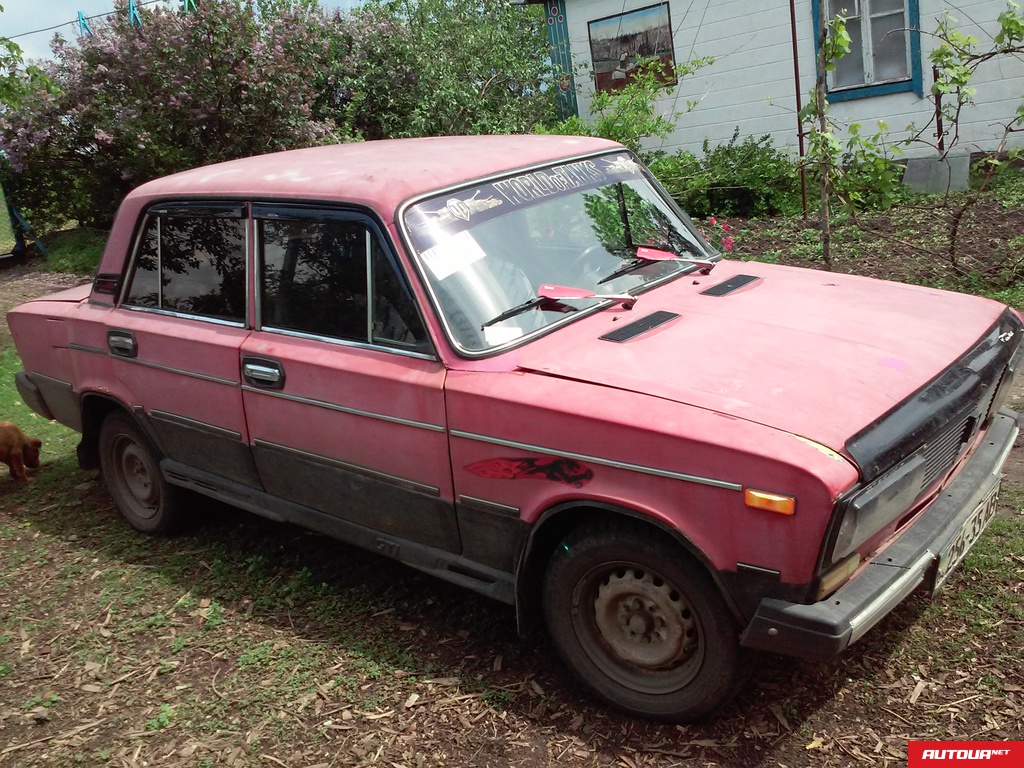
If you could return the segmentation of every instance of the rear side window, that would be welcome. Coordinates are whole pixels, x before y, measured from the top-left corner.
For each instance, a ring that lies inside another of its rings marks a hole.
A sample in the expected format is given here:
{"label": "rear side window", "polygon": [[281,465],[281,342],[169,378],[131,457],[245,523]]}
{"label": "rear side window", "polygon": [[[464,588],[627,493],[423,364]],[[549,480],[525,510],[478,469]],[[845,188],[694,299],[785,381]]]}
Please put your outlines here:
{"label": "rear side window", "polygon": [[361,216],[340,211],[262,209],[254,205],[259,259],[260,327],[298,332],[335,339],[423,351],[430,347],[413,297],[395,261],[374,228]]}
{"label": "rear side window", "polygon": [[246,315],[246,259],[245,208],[237,204],[193,204],[150,209],[141,234],[124,303],[130,306],[157,309],[230,321],[244,322]]}

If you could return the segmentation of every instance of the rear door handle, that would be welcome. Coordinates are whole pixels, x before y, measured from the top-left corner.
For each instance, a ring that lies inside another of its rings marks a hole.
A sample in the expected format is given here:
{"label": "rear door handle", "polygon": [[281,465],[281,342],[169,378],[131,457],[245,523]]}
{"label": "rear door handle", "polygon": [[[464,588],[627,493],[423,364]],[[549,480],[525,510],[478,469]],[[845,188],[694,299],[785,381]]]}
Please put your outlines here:
{"label": "rear door handle", "polygon": [[108,330],[107,336],[108,348],[112,354],[119,357],[134,358],[137,356],[138,352],[136,341],[131,331],[114,329],[116,330]]}
{"label": "rear door handle", "polygon": [[285,381],[284,369],[278,361],[263,358],[247,357],[242,360],[242,371],[244,380],[252,386],[267,389],[283,389]]}

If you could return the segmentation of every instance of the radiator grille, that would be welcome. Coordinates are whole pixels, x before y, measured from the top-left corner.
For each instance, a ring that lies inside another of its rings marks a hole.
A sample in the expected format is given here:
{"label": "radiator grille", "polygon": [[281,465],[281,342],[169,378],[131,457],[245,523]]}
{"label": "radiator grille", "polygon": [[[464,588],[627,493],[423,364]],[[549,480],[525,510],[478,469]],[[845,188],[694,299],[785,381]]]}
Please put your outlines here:
{"label": "radiator grille", "polygon": [[924,482],[922,488],[926,488],[950,469],[968,443],[972,441],[988,414],[999,390],[999,386],[993,386],[971,411],[954,421],[926,443],[922,450],[926,465]]}
{"label": "radiator grille", "polygon": [[978,421],[972,417],[964,417],[956,422],[926,444],[923,450],[925,461],[925,475],[922,488],[926,488],[952,467],[965,443],[973,436],[973,428]]}

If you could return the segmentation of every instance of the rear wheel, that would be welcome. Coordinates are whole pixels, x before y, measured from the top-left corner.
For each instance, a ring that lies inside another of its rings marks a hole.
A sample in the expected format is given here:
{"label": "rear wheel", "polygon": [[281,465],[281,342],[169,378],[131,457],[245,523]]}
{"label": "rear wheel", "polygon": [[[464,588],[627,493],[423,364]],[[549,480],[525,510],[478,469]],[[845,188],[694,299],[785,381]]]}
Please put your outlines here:
{"label": "rear wheel", "polygon": [[548,628],[567,666],[583,685],[610,703],[633,714],[662,720],[694,720],[706,717],[735,695],[744,677],[746,654],[739,646],[738,628],[710,579],[679,546],[667,539],[628,521],[609,521],[577,528],[556,549],[549,562],[544,585],[544,609]]}
{"label": "rear wheel", "polygon": [[99,446],[101,470],[110,494],[122,516],[137,530],[150,534],[167,534],[179,529],[184,522],[184,516],[178,505],[179,490],[165,481],[159,467],[159,454],[134,421],[128,415],[116,410],[105,418],[100,431]]}

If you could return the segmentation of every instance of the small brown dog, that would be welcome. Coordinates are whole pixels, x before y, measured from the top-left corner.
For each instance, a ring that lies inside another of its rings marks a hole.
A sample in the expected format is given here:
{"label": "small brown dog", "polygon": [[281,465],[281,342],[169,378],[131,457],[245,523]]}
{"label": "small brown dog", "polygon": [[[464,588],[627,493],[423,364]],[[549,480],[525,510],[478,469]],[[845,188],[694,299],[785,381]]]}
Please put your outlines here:
{"label": "small brown dog", "polygon": [[0,422],[0,462],[6,463],[10,469],[10,476],[16,480],[24,481],[28,480],[25,468],[38,468],[42,441],[35,439],[29,439],[24,434],[14,423],[6,422]]}

